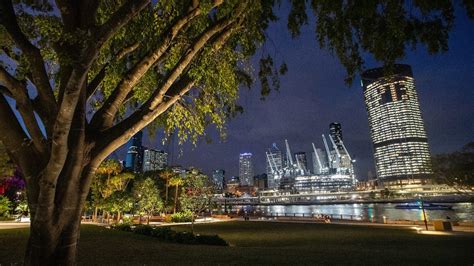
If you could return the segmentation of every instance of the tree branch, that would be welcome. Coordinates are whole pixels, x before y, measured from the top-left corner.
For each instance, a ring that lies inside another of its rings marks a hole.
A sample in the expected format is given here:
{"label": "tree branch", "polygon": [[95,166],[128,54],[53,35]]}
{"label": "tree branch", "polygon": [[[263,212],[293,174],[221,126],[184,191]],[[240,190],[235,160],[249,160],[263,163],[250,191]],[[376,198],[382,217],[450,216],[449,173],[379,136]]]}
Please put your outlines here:
{"label": "tree branch", "polygon": [[[152,109],[160,104],[168,90],[183,72],[197,54],[203,49],[207,42],[217,34],[228,27],[234,23],[234,18],[226,18],[228,19],[223,19],[213,26],[207,31],[202,34],[185,53],[185,54],[180,60],[167,77],[164,83],[159,90],[155,90],[151,97],[150,108]],[[228,29],[221,34],[226,36]],[[237,12],[238,17],[242,12]],[[243,11],[243,8],[240,8],[240,11]]]}
{"label": "tree branch", "polygon": [[19,123],[13,111],[4,96],[0,94],[0,129],[0,139],[12,156],[17,165],[19,165],[28,181],[31,177],[31,174],[35,172],[32,168],[41,164],[32,164],[33,161],[37,161],[40,157],[37,157],[34,149],[31,145],[31,140],[29,139]]}
{"label": "tree branch", "polygon": [[10,90],[6,87],[2,85],[0,85],[0,94],[6,95],[12,98],[13,98],[13,96]]}
{"label": "tree branch", "polygon": [[24,83],[20,82],[12,76],[4,69],[0,67],[0,81],[8,88],[16,102],[17,107],[23,119],[23,121],[32,139],[33,144],[40,154],[46,156],[47,149],[45,144],[45,140],[43,135],[40,129],[34,113],[34,110],[31,101],[28,96],[27,89]]}
{"label": "tree branch", "polygon": [[38,48],[31,43],[21,30],[18,24],[11,0],[6,0],[4,1],[0,1],[0,12],[2,16],[1,22],[13,40],[27,57],[31,67],[32,81],[37,89],[39,99],[47,111],[47,115],[44,119],[45,125],[47,127],[52,125],[55,116],[57,112],[57,106],[44,65],[44,61]]}
{"label": "tree branch", "polygon": [[[104,64],[100,70],[87,86],[87,99],[88,99],[95,93],[104,77],[105,77],[107,67],[111,64],[108,62]],[[134,51],[139,47],[139,43],[138,42],[130,46],[128,46],[123,49],[116,54],[113,59],[117,61],[122,59],[122,58],[128,54],[133,52]]]}
{"label": "tree branch", "polygon": [[85,66],[90,66],[90,65],[102,47],[104,43],[108,41],[117,31],[125,25],[132,19],[149,4],[152,0],[129,0],[124,4],[114,13],[110,19],[103,24],[94,32],[93,39],[88,49],[84,52],[82,60]]}
{"label": "tree branch", "polygon": [[[197,53],[203,48],[210,39],[214,37],[214,43],[210,43],[211,47],[220,48],[223,44],[230,36],[229,32],[232,31],[235,20],[231,18],[227,18],[220,21],[205,32],[198,38],[167,77],[163,86],[155,91],[146,103],[145,103],[136,111],[118,124],[100,133],[103,136],[98,139],[108,140],[94,148],[93,156],[101,160],[115,149],[127,141],[135,134],[164,112],[180,99],[195,85],[195,81],[183,76],[177,83],[176,80],[183,72]],[[240,16],[244,10],[245,4],[238,7],[236,12],[236,17]],[[219,33],[219,36],[214,35]],[[166,94],[166,100],[164,100]]]}
{"label": "tree branch", "polygon": [[169,47],[181,29],[185,27],[193,18],[197,17],[200,13],[199,7],[195,7],[188,12],[185,16],[180,19],[167,31],[163,41],[157,48],[149,53],[144,57],[131,69],[128,72],[122,80],[118,84],[110,96],[105,102],[101,109],[98,110],[91,121],[91,125],[98,129],[101,127],[106,128],[111,126],[118,110],[132,89],[140,80],[147,71],[152,67],[154,63],[158,61]]}
{"label": "tree branch", "polygon": [[192,89],[195,83],[194,81],[189,80],[186,84],[182,84],[182,86],[178,93],[171,97],[165,102],[153,110],[148,109],[144,107],[140,109],[115,126],[101,133],[101,137],[97,139],[107,140],[106,142],[100,143],[95,143],[97,144],[92,152],[92,164],[96,161],[102,161],[109,154],[113,152],[116,148],[125,143],[135,134],[156,118],[163,113],[185,95],[188,91]]}
{"label": "tree branch", "polygon": [[74,11],[73,2],[72,4],[70,0],[55,0],[56,4],[61,14],[61,17],[66,30],[68,32],[76,26],[76,14],[75,16]]}
{"label": "tree branch", "polygon": [[139,43],[137,42],[129,46],[124,48],[115,55],[117,61],[122,59],[122,58],[128,54],[133,52],[134,51],[139,47]]}
{"label": "tree branch", "polygon": [[91,81],[87,86],[87,92],[86,99],[88,100],[91,96],[95,94],[95,93],[99,87],[100,84],[105,76],[106,72],[106,70],[109,64],[107,62]]}

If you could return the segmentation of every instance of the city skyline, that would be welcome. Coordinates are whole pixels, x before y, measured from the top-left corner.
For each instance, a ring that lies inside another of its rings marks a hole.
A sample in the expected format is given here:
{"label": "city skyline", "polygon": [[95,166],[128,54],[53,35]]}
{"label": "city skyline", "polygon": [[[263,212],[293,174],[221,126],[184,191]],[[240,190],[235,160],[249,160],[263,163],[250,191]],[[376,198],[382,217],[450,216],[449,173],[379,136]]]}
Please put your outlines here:
{"label": "city skyline", "polygon": [[[356,78],[351,86],[344,84],[345,71],[337,59],[324,49],[319,49],[314,39],[314,33],[311,26],[303,27],[301,36],[293,41],[286,31],[286,23],[278,22],[271,25],[268,35],[278,46],[279,61],[284,59],[288,66],[288,73],[281,77],[281,92],[272,92],[264,101],[260,100],[259,86],[255,83],[251,90],[242,88],[239,102],[244,108],[244,113],[230,120],[227,127],[227,139],[223,142],[213,128],[208,129],[208,135],[213,141],[209,144],[204,138],[198,142],[196,147],[188,143],[180,147],[176,143],[170,156],[170,163],[201,168],[206,174],[211,174],[213,169],[221,168],[226,170],[226,176],[238,175],[238,157],[240,153],[251,151],[254,155],[255,174],[266,173],[265,151],[275,142],[283,148],[284,139],[288,139],[295,151],[304,151],[310,154],[311,150],[309,143],[319,141],[321,133],[326,132],[329,124],[333,122],[340,122],[344,129],[344,142],[356,161],[354,166],[357,178],[365,178],[370,170],[375,175],[372,153],[372,147],[360,78]],[[458,150],[472,139],[474,128],[474,116],[469,103],[474,102],[474,94],[469,86],[474,83],[474,76],[471,71],[474,67],[474,49],[469,44],[474,43],[474,23],[466,17],[465,12],[456,10],[457,19],[449,41],[449,51],[441,54],[430,55],[422,49],[407,52],[406,58],[398,63],[411,64],[415,78],[421,108],[432,154],[446,153]],[[144,134],[145,146],[162,148],[162,134],[150,140],[148,134]],[[367,68],[379,67],[380,64],[368,56],[365,63]],[[274,52],[274,47],[270,42],[265,48]],[[117,158],[122,158],[124,147],[117,154]],[[183,152],[178,156],[180,148]]]}

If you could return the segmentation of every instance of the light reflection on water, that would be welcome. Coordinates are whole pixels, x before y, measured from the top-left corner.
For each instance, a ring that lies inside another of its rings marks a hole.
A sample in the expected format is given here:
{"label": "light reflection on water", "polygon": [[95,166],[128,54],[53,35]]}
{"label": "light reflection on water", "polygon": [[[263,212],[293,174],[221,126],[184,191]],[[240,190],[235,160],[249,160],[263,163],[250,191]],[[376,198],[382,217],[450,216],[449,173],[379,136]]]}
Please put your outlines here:
{"label": "light reflection on water", "polygon": [[[258,206],[243,206],[248,211],[260,211],[264,213],[280,213],[315,214],[352,215],[359,216],[364,220],[370,220],[373,215],[375,221],[381,221],[385,215],[390,220],[423,220],[423,214],[421,209],[395,209],[396,203],[356,203],[354,204],[313,205],[280,205],[266,206],[262,205]],[[474,203],[446,203],[442,205],[450,205],[454,208],[451,210],[425,210],[428,220],[446,219],[448,217],[453,221],[474,221]],[[241,206],[234,206],[233,211],[243,207]]]}

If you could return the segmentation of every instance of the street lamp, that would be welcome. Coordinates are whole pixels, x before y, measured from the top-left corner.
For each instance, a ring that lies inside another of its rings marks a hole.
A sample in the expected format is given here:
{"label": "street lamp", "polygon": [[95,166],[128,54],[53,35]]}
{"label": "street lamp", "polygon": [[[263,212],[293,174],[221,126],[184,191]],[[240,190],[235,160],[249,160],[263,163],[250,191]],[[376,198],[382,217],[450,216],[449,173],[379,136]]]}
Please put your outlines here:
{"label": "street lamp", "polygon": [[423,218],[426,230],[428,231],[428,227],[426,215],[423,201],[420,195],[421,209],[422,207]]}

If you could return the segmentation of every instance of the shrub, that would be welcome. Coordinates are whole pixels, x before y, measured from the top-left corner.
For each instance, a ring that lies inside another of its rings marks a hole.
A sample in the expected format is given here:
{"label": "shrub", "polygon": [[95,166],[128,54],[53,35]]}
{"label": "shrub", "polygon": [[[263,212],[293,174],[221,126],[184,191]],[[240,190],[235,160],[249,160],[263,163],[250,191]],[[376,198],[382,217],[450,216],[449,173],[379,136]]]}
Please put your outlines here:
{"label": "shrub", "polygon": [[228,244],[225,240],[221,238],[217,235],[197,235],[196,238],[196,244],[207,245],[227,246],[228,246]]}
{"label": "shrub", "polygon": [[154,230],[152,226],[148,225],[137,225],[132,231],[135,233],[145,235],[152,236],[152,234],[153,230]]}
{"label": "shrub", "polygon": [[168,227],[157,227],[153,229],[152,236],[162,239],[166,239],[170,237],[168,236],[175,232]]}
{"label": "shrub", "polygon": [[196,236],[189,232],[177,232],[175,236],[175,242],[185,244],[195,244],[196,242]]}
{"label": "shrub", "polygon": [[173,230],[169,227],[154,227],[147,225],[138,225],[132,229],[130,224],[126,223],[122,224],[119,224],[112,226],[113,229],[130,232],[131,231],[137,234],[145,235],[154,237],[162,241],[184,244],[214,245],[221,246],[228,246],[228,243],[217,235],[195,235],[190,232],[177,232]]}
{"label": "shrub", "polygon": [[123,223],[121,224],[117,224],[112,226],[112,228],[118,230],[123,231],[130,232],[132,231],[131,224],[127,223]]}
{"label": "shrub", "polygon": [[169,223],[173,222],[172,221],[172,215],[168,214],[166,214],[164,218],[164,222]]}
{"label": "shrub", "polygon": [[2,217],[7,218],[11,209],[11,205],[12,205],[10,201],[7,197],[1,196],[0,197],[0,217]]}
{"label": "shrub", "polygon": [[171,221],[174,222],[191,222],[192,220],[192,216],[193,216],[191,211],[184,211],[182,212],[178,212],[174,214],[171,215]]}

